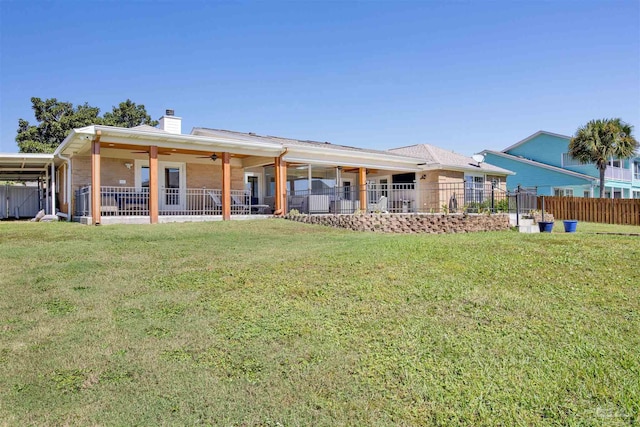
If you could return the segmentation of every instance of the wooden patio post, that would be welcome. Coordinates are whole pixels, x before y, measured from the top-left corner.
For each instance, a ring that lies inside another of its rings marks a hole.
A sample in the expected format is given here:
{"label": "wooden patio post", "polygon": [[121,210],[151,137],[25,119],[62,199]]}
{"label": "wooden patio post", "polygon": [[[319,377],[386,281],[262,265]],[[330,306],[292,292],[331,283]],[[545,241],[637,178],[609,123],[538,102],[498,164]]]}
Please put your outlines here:
{"label": "wooden patio post", "polygon": [[230,157],[230,152],[223,152],[222,155],[222,208],[223,220],[231,220],[231,180]]}
{"label": "wooden patio post", "polygon": [[281,184],[281,193],[282,197],[280,205],[284,216],[287,212],[287,161],[282,161],[280,166]]}
{"label": "wooden patio post", "polygon": [[91,152],[91,184],[92,188],[91,193],[91,203],[92,225],[98,225],[101,221],[101,200],[100,153],[100,137],[99,135],[92,141]]}
{"label": "wooden patio post", "polygon": [[150,223],[154,224],[158,223],[159,205],[158,164],[158,146],[149,146],[149,203]]}
{"label": "wooden patio post", "polygon": [[366,173],[366,168],[359,168],[359,173],[360,195],[360,210],[366,213],[367,207],[367,193],[366,188],[367,190]]}
{"label": "wooden patio post", "polygon": [[282,182],[280,164],[280,158],[276,157],[274,161],[275,179],[275,214],[281,213],[282,206],[281,205],[281,199],[282,201],[281,192]]}

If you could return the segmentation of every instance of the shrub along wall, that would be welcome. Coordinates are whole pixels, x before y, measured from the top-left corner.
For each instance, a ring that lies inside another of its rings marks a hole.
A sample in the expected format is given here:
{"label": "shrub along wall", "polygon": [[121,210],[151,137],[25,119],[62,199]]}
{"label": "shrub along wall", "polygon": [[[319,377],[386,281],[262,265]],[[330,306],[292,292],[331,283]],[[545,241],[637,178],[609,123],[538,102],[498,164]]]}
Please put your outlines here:
{"label": "shrub along wall", "polygon": [[356,231],[368,231],[394,233],[458,233],[505,230],[510,228],[509,219],[507,214],[404,214],[364,214],[360,215],[285,215],[286,219],[300,222],[348,229]]}

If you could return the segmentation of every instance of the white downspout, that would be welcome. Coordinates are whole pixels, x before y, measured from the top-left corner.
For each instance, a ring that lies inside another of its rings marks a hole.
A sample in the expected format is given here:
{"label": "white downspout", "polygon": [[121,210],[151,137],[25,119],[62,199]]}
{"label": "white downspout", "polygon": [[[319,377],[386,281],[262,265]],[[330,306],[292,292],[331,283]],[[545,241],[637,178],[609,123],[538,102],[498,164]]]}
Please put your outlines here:
{"label": "white downspout", "polygon": [[49,169],[45,168],[45,177],[44,192],[45,190],[44,197],[45,201],[44,202],[44,207],[45,213],[48,208],[49,208],[50,204],[49,197],[49,186],[50,180],[49,173]]}
{"label": "white downspout", "polygon": [[54,215],[56,214],[56,198],[55,189],[56,185],[55,178],[55,163],[52,159],[51,166],[51,178],[49,182],[50,186],[51,194],[51,214]]}
{"label": "white downspout", "polygon": [[66,221],[71,221],[72,214],[71,209],[72,205],[71,201],[73,200],[71,192],[71,159],[64,156],[60,154],[57,154],[57,157],[65,161],[67,166],[66,170],[67,174],[67,177],[65,181],[66,191],[65,191],[67,202],[68,209]]}

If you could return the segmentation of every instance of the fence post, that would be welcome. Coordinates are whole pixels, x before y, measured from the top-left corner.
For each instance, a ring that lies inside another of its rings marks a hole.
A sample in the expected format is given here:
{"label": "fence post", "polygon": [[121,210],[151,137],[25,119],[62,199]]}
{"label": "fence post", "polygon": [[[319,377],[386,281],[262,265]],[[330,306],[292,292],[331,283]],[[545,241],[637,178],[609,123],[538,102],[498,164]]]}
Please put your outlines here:
{"label": "fence post", "polygon": [[494,193],[494,182],[491,182],[491,211],[494,212],[495,212],[495,208]]}
{"label": "fence post", "polygon": [[518,186],[516,192],[516,199],[515,197],[516,205],[516,226],[519,227],[519,190],[520,186]]}

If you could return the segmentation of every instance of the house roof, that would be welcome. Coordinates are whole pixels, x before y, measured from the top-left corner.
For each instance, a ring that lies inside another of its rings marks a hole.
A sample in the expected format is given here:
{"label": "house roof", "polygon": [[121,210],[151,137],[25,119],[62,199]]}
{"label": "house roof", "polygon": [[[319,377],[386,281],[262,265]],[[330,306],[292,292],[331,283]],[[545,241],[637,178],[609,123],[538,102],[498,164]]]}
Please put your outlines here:
{"label": "house roof", "polygon": [[267,141],[271,141],[279,143],[286,147],[296,146],[303,147],[309,147],[320,148],[324,150],[339,150],[360,153],[368,153],[395,156],[399,158],[414,157],[391,152],[390,151],[369,149],[335,144],[328,142],[324,142],[309,140],[304,140],[275,136],[265,136],[256,134],[251,132],[247,133],[235,131],[197,127],[192,130],[192,134],[204,135],[209,134],[221,134],[236,135],[246,137],[251,137]]}
{"label": "house roof", "polygon": [[563,135],[542,130],[537,132],[514,144],[502,150],[503,153],[507,153],[509,151],[516,148],[525,143],[543,134],[556,137],[565,139],[569,140],[572,138],[569,136]]}
{"label": "house roof", "polygon": [[479,164],[471,158],[430,144],[418,144],[405,147],[395,148],[388,151],[400,153],[424,160],[428,166],[432,166],[436,165],[442,167],[468,171],[503,174],[512,176],[513,172],[484,162]]}
{"label": "house roof", "polygon": [[599,179],[592,176],[576,172],[539,162],[521,157],[515,156],[507,153],[494,151],[490,150],[485,150],[481,153],[487,153],[508,159],[519,162],[542,168],[556,172],[579,178],[591,181],[596,181]]}
{"label": "house roof", "polygon": [[163,133],[165,134],[170,133],[162,129],[157,128],[146,124],[142,124],[131,128],[130,129],[141,131],[150,132]]}
{"label": "house roof", "polygon": [[73,130],[56,151],[56,155],[72,155],[76,153],[86,153],[91,142],[99,134],[101,141],[125,145],[156,145],[161,148],[178,148],[199,151],[230,151],[237,154],[254,155],[269,157],[284,155],[283,159],[288,162],[321,164],[412,171],[435,169],[445,169],[509,175],[510,171],[484,163],[479,164],[468,157],[427,144],[399,148],[385,151],[307,140],[303,140],[218,129],[196,127],[188,134],[176,134],[145,125],[128,128],[98,125],[94,125]]}
{"label": "house roof", "polygon": [[291,162],[311,162],[319,164],[350,166],[373,168],[393,169],[411,171],[418,171],[422,170],[420,159],[400,153],[362,148],[309,140],[303,140],[273,136],[264,136],[253,133],[247,133],[227,130],[206,128],[194,128],[191,134],[220,137],[246,138],[267,143],[278,143],[287,153],[282,159]]}
{"label": "house roof", "polygon": [[253,154],[260,153],[266,156],[279,155],[282,151],[282,145],[274,142],[261,142],[248,139],[192,135],[186,134],[175,134],[145,125],[138,126],[133,128],[126,128],[98,125],[93,125],[82,128],[74,129],[55,151],[56,155],[69,155],[86,149],[93,138],[100,133],[102,141],[144,146],[152,143],[162,148],[181,148],[199,151],[232,151],[237,154]]}

